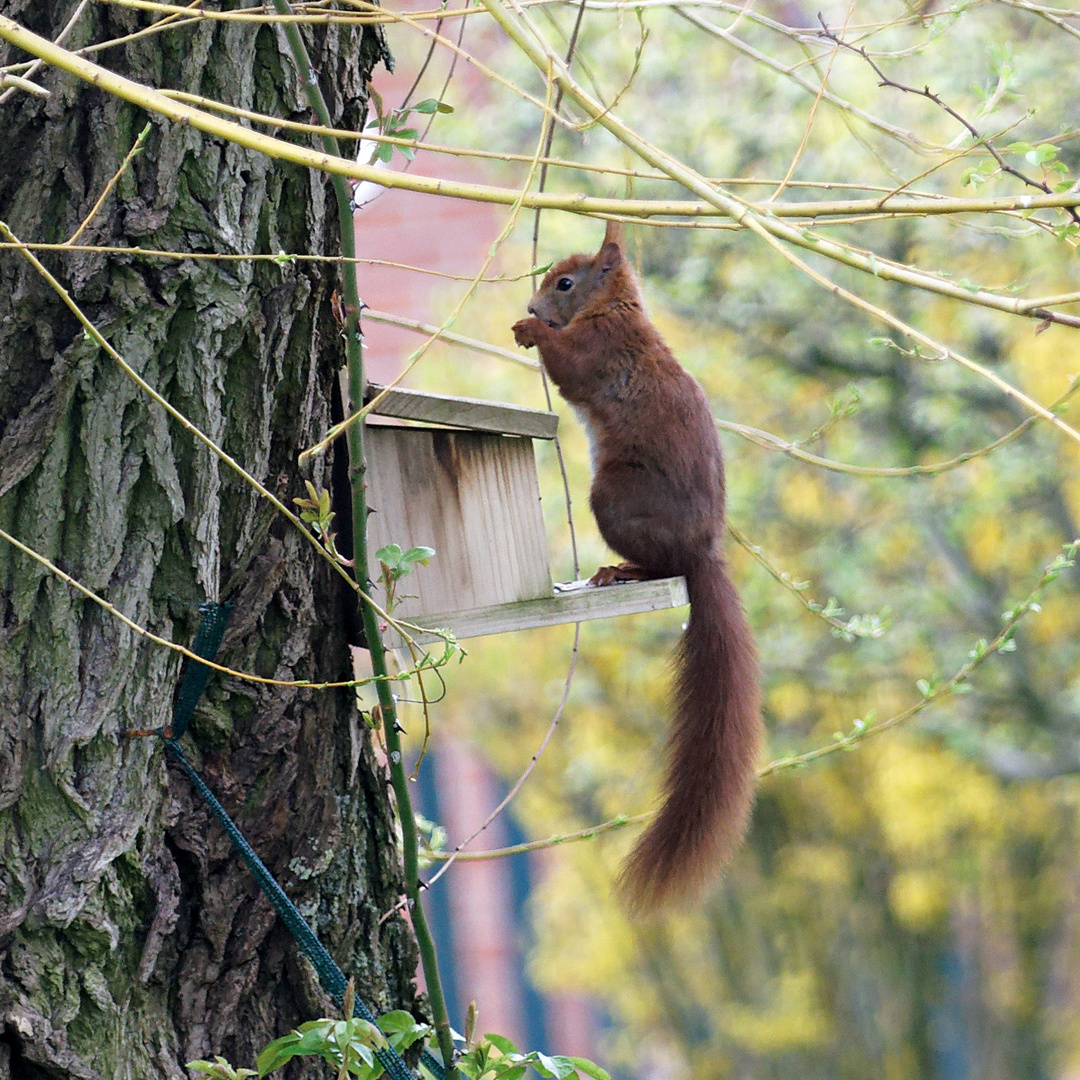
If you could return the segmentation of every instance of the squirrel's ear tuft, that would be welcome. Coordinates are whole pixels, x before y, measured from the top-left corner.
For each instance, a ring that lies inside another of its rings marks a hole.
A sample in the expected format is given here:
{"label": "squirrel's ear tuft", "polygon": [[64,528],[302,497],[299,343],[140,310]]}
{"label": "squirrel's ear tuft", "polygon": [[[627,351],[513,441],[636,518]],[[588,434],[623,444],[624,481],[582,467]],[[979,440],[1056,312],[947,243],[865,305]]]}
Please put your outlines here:
{"label": "squirrel's ear tuft", "polygon": [[602,272],[607,272],[619,266],[622,261],[622,253],[623,231],[621,222],[608,220],[604,240],[597,257]]}
{"label": "squirrel's ear tuft", "polygon": [[623,241],[623,230],[622,223],[614,220],[607,220],[606,229],[602,248],[610,245],[614,245],[621,248]]}

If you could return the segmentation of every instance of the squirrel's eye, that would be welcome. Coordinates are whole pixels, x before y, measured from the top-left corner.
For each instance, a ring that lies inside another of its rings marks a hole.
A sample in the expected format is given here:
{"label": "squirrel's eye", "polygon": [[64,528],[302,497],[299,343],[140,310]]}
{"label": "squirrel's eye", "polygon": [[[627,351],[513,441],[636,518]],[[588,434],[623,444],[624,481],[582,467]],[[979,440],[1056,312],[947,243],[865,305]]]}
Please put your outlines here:
{"label": "squirrel's eye", "polygon": [[563,277],[558,280],[556,284],[556,289],[559,291],[568,291],[574,286],[574,280],[568,277]]}

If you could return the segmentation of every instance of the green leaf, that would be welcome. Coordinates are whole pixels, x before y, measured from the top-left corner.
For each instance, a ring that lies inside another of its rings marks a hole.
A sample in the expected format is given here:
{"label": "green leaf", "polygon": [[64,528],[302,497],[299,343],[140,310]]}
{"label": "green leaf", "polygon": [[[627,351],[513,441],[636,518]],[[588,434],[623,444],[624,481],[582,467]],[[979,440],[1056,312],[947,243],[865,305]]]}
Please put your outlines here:
{"label": "green leaf", "polygon": [[352,1021],[355,1027],[356,1034],[353,1040],[354,1044],[358,1043],[378,1049],[383,1049],[389,1046],[388,1040],[376,1023],[357,1018]]}
{"label": "green leaf", "polygon": [[378,561],[394,568],[401,564],[403,552],[399,545],[392,543],[383,547],[376,551],[375,556]]}
{"label": "green leaf", "polygon": [[353,1040],[350,1044],[351,1051],[361,1058],[365,1068],[361,1069],[350,1063],[350,1071],[357,1075],[371,1071],[376,1064],[373,1049],[364,1043]]}
{"label": "green leaf", "polygon": [[245,1080],[249,1077],[256,1076],[255,1070],[244,1068],[234,1068],[224,1057],[217,1055],[214,1062],[198,1059],[187,1063],[186,1067],[193,1071],[203,1073],[215,1080]]}
{"label": "green leaf", "polygon": [[1024,154],[1026,160],[1033,165],[1043,166],[1052,161],[1057,157],[1058,149],[1055,145],[1049,143],[1045,143]]}
{"label": "green leaf", "polygon": [[583,1074],[596,1080],[611,1080],[610,1074],[598,1065],[588,1059],[576,1056],[572,1056],[567,1059],[572,1063],[578,1073]]}
{"label": "green leaf", "polygon": [[293,1032],[268,1044],[259,1054],[256,1063],[258,1074],[261,1078],[276,1069],[302,1051],[298,1049],[299,1035]]}
{"label": "green leaf", "polygon": [[387,1035],[397,1032],[410,1031],[417,1027],[424,1027],[428,1025],[418,1025],[412,1014],[404,1010],[393,1010],[378,1017],[377,1022],[380,1029]]}
{"label": "green leaf", "polygon": [[575,1072],[574,1064],[569,1058],[558,1055],[548,1056],[538,1052],[536,1054],[537,1062],[549,1070],[549,1074],[560,1080],[565,1080]]}
{"label": "green leaf", "polygon": [[297,1053],[316,1054],[320,1053],[325,1046],[331,1033],[330,1024],[323,1022],[315,1021],[308,1024],[302,1025],[300,1029],[303,1033],[297,1044]]}
{"label": "green leaf", "polygon": [[396,1010],[378,1017],[379,1028],[387,1035],[390,1045],[399,1050],[405,1050],[418,1040],[426,1037],[431,1031],[430,1026],[419,1022],[409,1013],[403,1010]]}
{"label": "green leaf", "polygon": [[427,546],[420,545],[409,549],[402,557],[402,562],[419,563],[425,566],[429,564],[431,558],[435,556],[435,549]]}
{"label": "green leaf", "polygon": [[489,1033],[484,1036],[485,1040],[498,1049],[504,1054],[518,1054],[517,1047],[507,1038],[498,1034]]}
{"label": "green leaf", "polygon": [[460,1056],[454,1063],[458,1071],[466,1076],[471,1080],[477,1080],[481,1074],[480,1064],[474,1052]]}

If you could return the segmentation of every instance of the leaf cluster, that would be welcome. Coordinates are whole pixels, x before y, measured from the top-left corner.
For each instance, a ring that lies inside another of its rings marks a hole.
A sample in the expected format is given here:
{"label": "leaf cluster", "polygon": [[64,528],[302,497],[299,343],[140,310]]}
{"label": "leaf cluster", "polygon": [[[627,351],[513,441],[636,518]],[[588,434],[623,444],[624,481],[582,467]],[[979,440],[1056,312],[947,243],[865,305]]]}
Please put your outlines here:
{"label": "leaf cluster", "polygon": [[432,1033],[430,1025],[417,1022],[411,1014],[401,1009],[378,1016],[376,1025],[356,1016],[348,1020],[323,1018],[305,1023],[287,1035],[275,1040],[266,1046],[257,1059],[258,1076],[262,1078],[296,1057],[318,1057],[335,1068],[341,1080],[348,1076],[363,1080],[377,1080],[385,1070],[375,1056],[376,1051],[389,1047],[401,1053],[418,1041],[430,1037]]}
{"label": "leaf cluster", "polygon": [[541,1077],[557,1080],[582,1080],[586,1077],[596,1080],[610,1080],[609,1074],[599,1066],[585,1058],[573,1056],[549,1055],[536,1051],[521,1053],[509,1039],[497,1034],[487,1034],[455,1060],[455,1067],[471,1080],[521,1080],[531,1066]]}
{"label": "leaf cluster", "polygon": [[[421,136],[417,128],[408,126],[409,116],[414,113],[421,115],[450,114],[454,112],[454,108],[443,101],[429,98],[410,106],[395,109],[378,117],[381,134],[401,139],[416,140]],[[381,141],[373,152],[372,163],[377,161],[390,162],[395,149],[395,144]],[[408,162],[414,160],[416,151],[412,146],[396,146]]]}

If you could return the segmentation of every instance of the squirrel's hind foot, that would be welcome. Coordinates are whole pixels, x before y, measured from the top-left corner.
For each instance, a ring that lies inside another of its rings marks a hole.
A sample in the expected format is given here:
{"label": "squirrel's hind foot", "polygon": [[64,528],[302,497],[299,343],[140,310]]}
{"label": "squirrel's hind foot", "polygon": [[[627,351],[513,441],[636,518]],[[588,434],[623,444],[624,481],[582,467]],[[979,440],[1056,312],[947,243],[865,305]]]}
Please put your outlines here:
{"label": "squirrel's hind foot", "polygon": [[618,583],[633,581],[649,580],[652,576],[645,569],[630,562],[625,562],[615,566],[601,566],[588,581],[591,586],[606,586]]}

